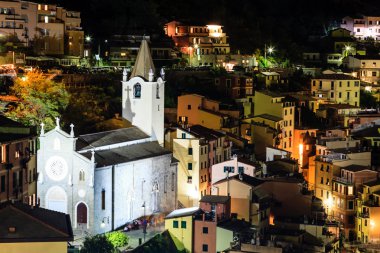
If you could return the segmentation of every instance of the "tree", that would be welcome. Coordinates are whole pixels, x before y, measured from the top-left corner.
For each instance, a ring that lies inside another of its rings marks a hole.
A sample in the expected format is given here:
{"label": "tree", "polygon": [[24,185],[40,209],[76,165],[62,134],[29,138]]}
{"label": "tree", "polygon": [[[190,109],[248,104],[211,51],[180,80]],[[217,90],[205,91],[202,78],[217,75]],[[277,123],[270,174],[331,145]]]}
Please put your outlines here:
{"label": "tree", "polygon": [[114,252],[114,247],[111,242],[107,239],[105,235],[101,234],[102,235],[97,235],[90,237],[86,237],[85,240],[83,244],[83,248],[81,249],[81,253],[110,253]]}
{"label": "tree", "polygon": [[62,111],[67,107],[69,100],[69,95],[61,83],[56,83],[48,77],[37,71],[27,73],[24,77],[16,79],[13,86],[11,88],[11,93],[21,100],[14,106],[9,108],[5,113],[6,116],[28,126],[36,126],[43,122],[47,131],[55,127],[55,117],[59,117]]}
{"label": "tree", "polygon": [[115,232],[110,232],[105,234],[105,235],[107,239],[115,248],[119,247],[123,247],[128,245],[129,238],[124,232],[120,231],[113,231]]}
{"label": "tree", "polygon": [[373,93],[363,90],[365,91],[360,91],[360,104],[362,108],[377,108],[378,104],[375,97],[371,94]]}

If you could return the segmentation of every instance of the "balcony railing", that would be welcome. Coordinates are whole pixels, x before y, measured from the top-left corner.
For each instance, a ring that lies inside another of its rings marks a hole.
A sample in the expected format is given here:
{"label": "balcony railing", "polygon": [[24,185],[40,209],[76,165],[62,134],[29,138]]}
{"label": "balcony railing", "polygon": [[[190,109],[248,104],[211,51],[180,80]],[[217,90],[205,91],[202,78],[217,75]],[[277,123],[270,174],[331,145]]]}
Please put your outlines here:
{"label": "balcony railing", "polygon": [[342,177],[334,176],[333,179],[335,181],[346,184],[353,185],[353,182],[350,180],[346,178]]}

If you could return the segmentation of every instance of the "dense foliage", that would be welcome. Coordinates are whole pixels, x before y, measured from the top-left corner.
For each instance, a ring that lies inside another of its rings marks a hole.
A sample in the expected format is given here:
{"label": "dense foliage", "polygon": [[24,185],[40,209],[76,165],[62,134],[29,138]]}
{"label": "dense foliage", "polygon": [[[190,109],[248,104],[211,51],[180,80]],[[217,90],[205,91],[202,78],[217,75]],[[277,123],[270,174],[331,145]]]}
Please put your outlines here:
{"label": "dense foliage", "polygon": [[43,122],[47,131],[55,127],[55,118],[60,116],[62,112],[67,106],[69,102],[69,95],[61,83],[57,83],[48,78],[40,72],[35,71],[27,73],[24,77],[16,79],[13,86],[11,88],[11,94],[17,97],[21,101],[15,105],[10,107],[5,114],[8,117],[29,126],[36,126]]}
{"label": "dense foliage", "polygon": [[94,235],[96,236],[86,237],[81,250],[81,253],[110,253],[114,252],[114,247],[111,242],[107,239],[105,235]]}
{"label": "dense foliage", "polygon": [[115,232],[110,232],[105,234],[105,236],[110,243],[116,248],[117,247],[123,247],[128,245],[129,239],[129,238],[124,232],[120,231],[113,231]]}

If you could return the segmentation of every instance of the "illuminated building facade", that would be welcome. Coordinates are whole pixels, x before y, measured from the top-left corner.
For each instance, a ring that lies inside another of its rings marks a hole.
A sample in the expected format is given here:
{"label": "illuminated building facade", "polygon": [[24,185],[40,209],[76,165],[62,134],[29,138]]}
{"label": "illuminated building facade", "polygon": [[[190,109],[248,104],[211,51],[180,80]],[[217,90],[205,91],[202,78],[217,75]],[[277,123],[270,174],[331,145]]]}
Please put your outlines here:
{"label": "illuminated building facade", "polygon": [[[357,55],[355,56],[348,56],[344,61],[343,65],[347,68],[351,70],[353,75],[358,78],[362,81],[373,84],[379,84],[380,78],[380,56],[371,56],[361,55]],[[367,91],[371,91],[373,89],[365,87]]]}
{"label": "illuminated building facade", "polygon": [[345,104],[349,104],[353,106],[360,106],[360,80],[352,76],[343,74],[324,74],[311,80],[311,91],[314,98],[318,99],[318,103],[328,103]]}
{"label": "illuminated building facade", "polygon": [[189,62],[190,66],[223,66],[223,62],[225,62],[226,55],[230,54],[230,48],[228,40],[228,36],[224,33],[221,25],[188,25],[177,21],[173,21],[168,23],[164,26],[165,34],[173,39],[176,47],[184,54],[189,56]]}
{"label": "illuminated building facade", "polygon": [[342,19],[341,28],[344,28],[350,31],[352,35],[356,38],[360,40],[364,40],[365,39],[370,38],[376,41],[380,40],[380,17],[366,16],[355,17],[351,17],[347,16]]}
{"label": "illuminated building facade", "polygon": [[295,104],[292,100],[288,100],[285,96],[277,93],[266,91],[256,91],[255,95],[255,99],[254,116],[253,121],[260,123],[268,124],[277,131],[277,135],[271,139],[277,139],[275,146],[290,152],[293,150],[295,118]]}
{"label": "illuminated building facade", "polygon": [[0,35],[5,36],[15,36],[26,46],[33,46],[35,53],[39,55],[54,55],[58,56],[63,55],[79,57],[83,57],[84,33],[81,27],[81,23],[80,12],[66,10],[65,8],[50,4],[39,4],[31,2],[15,0],[17,1],[0,1],[0,16]]}
{"label": "illuminated building facade", "polygon": [[185,207],[193,206],[197,206],[200,198],[205,195],[210,194],[211,184],[211,167],[215,164],[223,162],[230,159],[231,153],[231,144],[226,139],[226,134],[199,125],[195,125],[187,128],[178,128],[174,139],[172,140],[173,144],[173,156],[179,161],[178,168],[178,199]]}

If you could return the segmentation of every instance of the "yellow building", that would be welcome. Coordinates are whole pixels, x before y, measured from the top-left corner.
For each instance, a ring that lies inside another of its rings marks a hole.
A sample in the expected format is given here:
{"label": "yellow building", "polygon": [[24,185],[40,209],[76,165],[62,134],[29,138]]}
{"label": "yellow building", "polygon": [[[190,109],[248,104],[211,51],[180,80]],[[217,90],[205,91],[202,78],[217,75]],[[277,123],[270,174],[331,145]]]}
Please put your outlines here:
{"label": "yellow building", "polygon": [[349,104],[353,106],[360,106],[360,79],[354,77],[349,75],[341,74],[324,74],[316,78],[311,79],[311,91],[314,98],[318,99],[318,103],[328,103],[345,104]]}
{"label": "yellow building", "polygon": [[[279,126],[279,133],[276,138],[278,138],[278,143],[277,147],[291,152],[293,149],[294,136],[295,114],[295,103],[291,100],[286,99],[284,95],[278,94],[273,92],[265,91],[256,91],[255,96],[254,116],[257,117],[265,115],[265,117],[269,120],[267,115],[270,115],[272,118],[273,126],[269,125],[273,128]],[[265,125],[267,121],[264,120]]]}
{"label": "yellow building", "polygon": [[20,203],[7,203],[0,206],[0,218],[1,222],[0,231],[1,236],[0,243],[0,253],[22,253],[26,252],[31,253],[38,253],[42,252],[51,253],[67,253],[67,243],[73,240],[73,234],[69,215],[62,213],[36,207],[32,207],[28,205]]}
{"label": "yellow building", "polygon": [[211,187],[211,166],[213,165],[230,159],[231,153],[231,144],[226,139],[226,134],[198,125],[194,125],[185,129],[186,128],[178,128],[175,137],[172,141],[173,155],[179,162],[178,167],[178,190],[177,192],[178,200],[184,207],[198,206],[198,202],[201,197],[210,193]]}
{"label": "yellow building", "polygon": [[357,209],[356,217],[355,221],[355,225],[357,236],[357,240],[363,243],[380,243],[380,180],[375,180],[370,182],[364,183],[362,191],[358,193],[356,201]]}
{"label": "yellow building", "polygon": [[200,207],[193,207],[180,209],[175,210],[165,217],[165,228],[170,234],[176,246],[179,251],[186,250],[186,252],[193,252],[193,222],[196,215],[201,213]]}
{"label": "yellow building", "polygon": [[362,152],[355,148],[329,149],[328,154],[324,155],[317,155],[315,159],[315,191],[314,195],[320,199],[321,199],[326,207],[331,201],[332,195],[332,184],[334,177],[339,177],[341,174],[341,168],[354,164],[364,166],[369,166],[371,162],[371,152]]}

